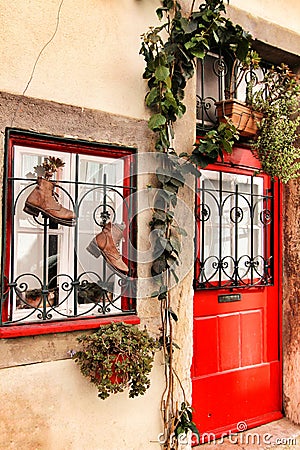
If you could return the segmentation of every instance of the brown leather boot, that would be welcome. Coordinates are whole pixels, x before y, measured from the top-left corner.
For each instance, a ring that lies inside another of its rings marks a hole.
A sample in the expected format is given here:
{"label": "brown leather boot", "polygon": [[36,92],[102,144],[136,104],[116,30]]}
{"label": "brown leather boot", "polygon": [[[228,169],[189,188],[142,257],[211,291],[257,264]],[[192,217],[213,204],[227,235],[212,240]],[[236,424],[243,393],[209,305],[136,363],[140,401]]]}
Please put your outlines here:
{"label": "brown leather boot", "polygon": [[119,252],[117,248],[123,236],[123,229],[125,228],[118,224],[113,224],[110,222],[104,226],[102,231],[91,241],[87,249],[91,254],[97,258],[102,254],[107,263],[114,271],[118,273],[122,276],[127,275],[129,270],[127,265],[123,262],[122,257]]}
{"label": "brown leather boot", "polygon": [[36,217],[41,213],[52,220],[56,223],[69,226],[74,226],[76,217],[72,211],[65,208],[57,201],[54,190],[55,184],[51,181],[49,181],[39,176],[37,180],[37,185],[29,195],[25,202],[24,211],[29,214]]}

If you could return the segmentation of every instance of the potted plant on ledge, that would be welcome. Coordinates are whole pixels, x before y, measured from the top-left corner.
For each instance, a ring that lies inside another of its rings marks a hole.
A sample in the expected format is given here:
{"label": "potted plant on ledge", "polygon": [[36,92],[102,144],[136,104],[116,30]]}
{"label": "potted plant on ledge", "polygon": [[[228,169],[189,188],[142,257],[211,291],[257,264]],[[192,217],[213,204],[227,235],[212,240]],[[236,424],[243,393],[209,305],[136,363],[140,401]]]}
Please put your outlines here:
{"label": "potted plant on ledge", "polygon": [[143,395],[150,386],[150,382],[149,375],[151,371],[155,353],[158,348],[158,344],[156,340],[150,336],[146,330],[140,330],[137,326],[123,323],[112,322],[110,324],[101,326],[99,330],[89,335],[83,335],[77,338],[78,342],[82,345],[82,349],[74,353],[72,357],[79,366],[83,375],[88,378],[98,388],[98,398],[105,399],[112,393],[122,392],[129,387],[129,397],[134,397],[139,395]]}
{"label": "potted plant on ledge", "polygon": [[[262,118],[262,113],[254,110],[248,100],[251,95],[254,82],[253,79],[255,70],[259,68],[260,58],[258,54],[253,50],[249,50],[245,56],[240,58],[235,57],[231,70],[228,84],[225,90],[225,99],[216,103],[216,113],[220,122],[227,122],[229,119],[236,128],[241,136],[249,138],[256,135],[257,131],[257,125]],[[243,81],[246,85],[246,101],[243,102],[235,98],[239,87]],[[246,80],[246,75],[250,76],[250,80]]]}

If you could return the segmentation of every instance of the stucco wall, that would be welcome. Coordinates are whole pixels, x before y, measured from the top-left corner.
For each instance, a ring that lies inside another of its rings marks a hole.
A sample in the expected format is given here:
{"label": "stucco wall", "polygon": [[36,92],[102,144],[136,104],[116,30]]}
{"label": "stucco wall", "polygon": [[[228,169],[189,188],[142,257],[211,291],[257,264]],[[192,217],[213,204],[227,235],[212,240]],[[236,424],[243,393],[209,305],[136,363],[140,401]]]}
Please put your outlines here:
{"label": "stucco wall", "polygon": [[[140,35],[148,30],[148,26],[158,24],[155,8],[160,4],[159,0],[110,0],[109,4],[92,0],[46,0],[41,8],[40,0],[2,0],[0,11],[1,38],[0,45],[0,56],[2,68],[0,72],[0,84],[1,90],[18,94],[25,92],[28,96],[51,100],[138,118],[145,118],[149,115],[141,100],[145,93],[145,84],[141,77],[144,66],[143,56],[138,55],[141,42]],[[233,0],[228,8],[233,19],[238,18],[236,11],[247,10],[245,27],[255,34],[264,32],[265,27],[261,25],[257,31],[249,23],[249,16],[254,23],[260,18],[299,32],[300,3],[295,0],[290,0],[282,15],[282,0],[263,2],[259,1]],[[183,0],[184,10],[189,10],[191,4],[190,0]],[[286,40],[279,37],[277,42],[286,47]],[[296,46],[294,36],[290,43]]]}
{"label": "stucco wall", "polygon": [[28,365],[16,368],[4,369],[0,371],[0,388],[2,403],[5,407],[5,414],[1,413],[0,427],[1,437],[1,449],[81,450],[123,450],[159,449],[159,445],[155,441],[161,427],[160,418],[157,413],[160,405],[160,395],[163,388],[161,373],[161,367],[158,360],[152,376],[154,381],[145,396],[129,400],[126,392],[113,396],[104,401],[97,397],[96,389],[87,380],[83,378],[73,361],[60,360],[41,364]]}
{"label": "stucco wall", "polygon": [[[264,49],[260,47],[259,52],[263,57],[272,62],[277,64],[283,62],[292,66],[299,64],[296,54],[299,58],[300,33],[289,27],[288,23],[284,20],[278,23],[267,18],[269,16],[262,13],[268,10],[264,8],[262,11],[259,7],[253,13],[252,8],[243,10],[239,4],[235,6],[230,3],[227,7],[227,15],[234,23],[238,23],[247,31],[251,33],[253,39],[270,46]],[[300,4],[297,4],[297,7],[292,11],[299,16],[300,12]],[[285,5],[285,11],[293,10],[288,5]],[[257,2],[248,2],[248,3],[251,6]],[[260,11],[262,15],[255,15],[259,13]],[[263,3],[259,2],[260,6]],[[261,53],[262,49],[265,52]]]}
{"label": "stucco wall", "polygon": [[[164,379],[162,361],[158,353],[154,370],[151,375],[151,391],[136,401],[128,398],[128,394],[114,396],[112,400],[104,401],[98,400],[96,389],[82,377],[74,362],[69,360],[68,351],[75,348],[78,333],[72,333],[0,340],[0,393],[5,402],[5,412],[1,413],[1,432],[2,436],[0,448],[51,449],[82,448],[100,450],[110,449],[115,450],[121,449],[159,448],[158,444],[153,443],[162,429],[161,419],[159,409]],[[0,93],[0,126],[2,139],[6,127],[13,123],[18,128],[59,136],[67,135],[76,138],[137,148],[141,153],[151,151],[153,143],[153,137],[145,121],[40,100]],[[138,301],[138,313],[141,319],[141,326],[147,324],[150,332],[154,335],[158,333],[159,315],[158,301],[142,299]],[[138,227],[146,233],[147,223],[142,223]],[[149,411],[149,420],[144,420],[143,411]],[[144,186],[146,179],[139,182],[141,190]],[[3,155],[3,138],[0,154]]]}
{"label": "stucco wall", "polygon": [[284,207],[283,222],[284,250],[283,295],[283,376],[284,398],[284,405],[287,416],[296,423],[300,424],[300,298],[299,275],[300,235],[300,180],[292,181],[284,188],[284,196],[283,203]]}
{"label": "stucco wall", "polygon": [[[155,11],[158,0],[111,0],[107,1],[85,0],[49,0],[41,2],[40,0],[2,0],[0,10],[1,39],[0,44],[0,57],[2,64],[0,75],[0,88],[5,91],[20,94],[26,89],[26,94],[30,96],[136,117],[145,117],[147,114],[142,101],[145,93],[145,85],[141,77],[144,65],[143,57],[138,55],[141,42],[140,35],[148,30],[149,26],[157,23]],[[30,86],[26,88],[31,78]]]}
{"label": "stucco wall", "polygon": [[230,0],[230,5],[234,6],[255,16],[259,17],[288,29],[292,30],[298,33],[300,32],[299,16],[300,14],[300,4],[298,0],[291,0],[287,1],[281,0],[251,0],[253,1],[245,0]]}

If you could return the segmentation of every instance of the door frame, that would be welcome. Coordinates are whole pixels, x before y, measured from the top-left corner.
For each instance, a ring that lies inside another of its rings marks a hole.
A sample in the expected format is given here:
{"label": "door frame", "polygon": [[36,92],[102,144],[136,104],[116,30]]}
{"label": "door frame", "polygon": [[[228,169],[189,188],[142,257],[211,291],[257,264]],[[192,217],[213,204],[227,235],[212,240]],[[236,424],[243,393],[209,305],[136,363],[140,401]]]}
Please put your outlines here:
{"label": "door frame", "polygon": [[[283,234],[282,227],[283,222],[282,217],[282,187],[280,182],[276,180],[274,196],[274,218],[276,218],[273,239],[278,238],[278,244],[273,268],[274,284],[271,288],[276,290],[278,297],[278,345],[279,365],[280,369],[278,390],[280,399],[280,411],[272,412],[259,417],[247,420],[247,429],[251,428],[271,422],[282,417],[283,401],[283,393],[282,382],[283,378],[282,341],[282,294],[283,284],[282,263],[283,243],[282,238]],[[224,161],[216,164],[207,166],[207,170],[215,170],[219,168],[226,172],[226,168],[243,170],[260,169],[258,160],[256,159],[247,145],[244,146],[240,145],[234,148],[232,155],[225,155]],[[217,429],[214,435],[216,439],[229,434],[241,431],[237,426],[229,430],[225,426]],[[195,358],[195,354],[193,354],[193,360],[191,369],[192,387],[192,398],[194,394],[193,377],[193,369]],[[200,443],[207,442],[211,436],[208,429],[207,434]],[[195,239],[195,250],[197,247],[197,243]],[[195,335],[193,335],[193,342],[195,342]],[[193,322],[195,317],[193,313]]]}

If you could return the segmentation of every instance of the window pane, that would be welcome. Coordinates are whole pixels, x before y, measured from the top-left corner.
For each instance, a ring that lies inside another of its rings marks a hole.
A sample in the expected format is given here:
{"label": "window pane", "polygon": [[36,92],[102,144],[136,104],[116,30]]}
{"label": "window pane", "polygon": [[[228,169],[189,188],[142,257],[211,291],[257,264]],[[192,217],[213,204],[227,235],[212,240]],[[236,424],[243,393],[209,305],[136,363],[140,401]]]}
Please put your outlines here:
{"label": "window pane", "polygon": [[[25,321],[42,321],[122,313],[122,297],[124,283],[112,268],[108,266],[103,256],[96,258],[86,249],[90,243],[102,230],[106,223],[122,224],[125,216],[128,217],[128,199],[124,201],[124,181],[125,159],[79,153],[72,153],[15,145],[14,150],[12,177],[8,180],[9,196],[14,206],[7,204],[7,225],[12,227],[6,231],[8,239],[5,274],[9,288],[5,294],[7,320],[12,323],[21,323]],[[32,191],[39,189],[36,180],[41,175],[40,168],[46,157],[51,156],[61,159],[65,164],[49,182],[55,181],[50,196],[56,199],[58,209],[62,206],[75,212],[77,218],[76,226],[66,226],[44,216],[42,212],[48,208],[41,206],[39,215],[35,217],[23,210],[27,197]],[[122,239],[119,243],[119,251],[122,257],[125,244]]]}
{"label": "window pane", "polygon": [[270,257],[268,253],[267,236],[269,230],[270,222],[264,220],[264,214],[269,215],[271,199],[263,192],[263,178],[204,170],[200,179],[197,200],[198,204],[197,215],[199,222],[197,238],[199,242],[198,266],[200,271],[197,275],[199,284],[203,287],[233,285],[237,286],[247,284],[265,283],[267,276],[266,269]]}

